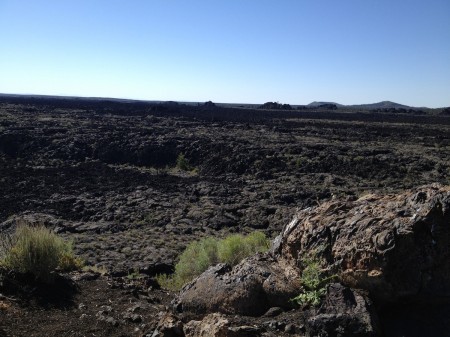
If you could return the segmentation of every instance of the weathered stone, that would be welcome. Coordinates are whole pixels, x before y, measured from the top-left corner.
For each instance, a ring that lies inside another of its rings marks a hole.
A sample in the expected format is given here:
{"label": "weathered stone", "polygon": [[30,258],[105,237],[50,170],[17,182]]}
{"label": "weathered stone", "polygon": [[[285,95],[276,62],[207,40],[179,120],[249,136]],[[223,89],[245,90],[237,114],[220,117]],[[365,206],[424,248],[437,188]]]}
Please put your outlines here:
{"label": "weathered stone", "polygon": [[260,329],[253,326],[236,326],[238,327],[230,326],[229,320],[224,316],[215,312],[214,314],[210,314],[204,317],[202,321],[198,321],[192,320],[184,325],[184,332],[186,337],[255,337],[260,336]]}
{"label": "weathered stone", "polygon": [[174,315],[170,313],[162,313],[159,321],[157,327],[153,333],[152,337],[180,337],[184,336],[183,329],[183,323]]}
{"label": "weathered stone", "polygon": [[202,321],[191,321],[186,324],[184,328],[184,332],[186,337],[229,337],[228,331],[229,321],[220,314],[215,313],[205,316]]}
{"label": "weathered stone", "polygon": [[[331,200],[316,207],[301,210],[276,239],[271,252],[250,257],[233,268],[221,264],[211,268],[183,288],[174,303],[178,310],[200,314],[212,312],[258,316],[264,314],[270,307],[288,308],[290,299],[298,294],[304,257],[313,254],[320,258],[329,271],[338,275],[345,287],[337,284],[329,287],[325,304],[319,313],[309,318],[307,325],[310,336],[321,334],[325,336],[345,335],[354,336],[377,336],[379,332],[378,316],[372,308],[371,300],[375,301],[384,308],[389,308],[389,304],[405,300],[423,303],[424,308],[450,296],[450,193],[450,187],[431,185],[394,195],[368,195],[356,200]],[[280,330],[276,323],[273,328]]]}
{"label": "weathered stone", "polygon": [[292,275],[292,268],[284,268],[269,256],[260,254],[244,260],[231,270],[229,266],[221,264],[211,268],[183,288],[179,295],[173,303],[177,310],[193,312],[199,314],[211,312],[219,312],[229,314],[239,314],[257,316],[264,314],[270,307],[277,306],[289,307],[289,299],[297,294],[298,285],[298,275]]}
{"label": "weathered stone", "polygon": [[355,290],[343,286],[339,284],[329,284],[327,291],[327,295],[323,305],[318,314],[311,317],[307,320],[306,328],[308,336],[319,336],[328,337],[340,335],[341,336],[370,337],[379,335],[379,325],[378,318],[367,296]]}
{"label": "weathered stone", "polygon": [[301,266],[301,259],[312,251],[321,252],[323,258],[335,272],[339,274],[344,283],[353,287],[369,290],[374,298],[391,301],[404,296],[450,296],[450,290],[450,196],[450,187],[431,185],[394,195],[367,195],[357,200],[344,202],[333,200],[322,204],[318,207],[305,209],[299,212],[291,223],[283,229],[281,236],[277,238],[274,252],[277,257],[294,266]]}

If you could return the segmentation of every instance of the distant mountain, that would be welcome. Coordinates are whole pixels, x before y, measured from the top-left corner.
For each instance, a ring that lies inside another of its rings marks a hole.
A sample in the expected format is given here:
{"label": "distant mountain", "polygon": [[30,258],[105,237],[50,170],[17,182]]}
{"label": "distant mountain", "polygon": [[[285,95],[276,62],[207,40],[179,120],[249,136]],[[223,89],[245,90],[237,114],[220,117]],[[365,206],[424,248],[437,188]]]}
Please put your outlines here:
{"label": "distant mountain", "polygon": [[412,107],[393,102],[389,101],[384,101],[376,103],[367,104],[351,105],[343,105],[338,103],[332,102],[319,101],[315,101],[307,105],[310,107],[317,107],[322,105],[333,104],[337,106],[338,107],[347,107],[351,108],[370,109],[368,110],[377,109],[401,109],[399,108],[406,109],[415,109]]}
{"label": "distant mountain", "polygon": [[368,104],[353,105],[349,105],[349,107],[361,108],[366,109],[388,109],[395,108],[400,109],[398,108],[408,109],[412,108],[412,107],[393,102],[389,101],[384,101],[376,103]]}
{"label": "distant mountain", "polygon": [[[8,98],[11,99],[18,99],[25,98],[23,99],[43,100],[47,99],[64,100],[77,100],[107,102],[132,103],[171,104],[175,102],[169,101],[169,102],[154,100],[140,100],[124,98],[98,97],[63,96],[26,94],[10,94],[0,93],[0,99]],[[314,101],[305,106],[306,105],[292,105],[296,108],[306,108],[304,107],[316,108],[321,106],[324,108],[329,108],[334,105],[339,108],[347,108],[373,110],[380,109],[402,109],[411,110],[430,109],[426,107],[413,107],[389,101],[385,101],[369,104],[345,105],[333,102],[325,101]],[[214,103],[218,106],[227,107],[256,108],[260,106],[259,104],[235,103]],[[191,105],[202,105],[206,102],[194,102],[176,101],[180,104]]]}
{"label": "distant mountain", "polygon": [[332,102],[316,101],[315,101],[311,103],[306,106],[313,107],[317,107],[323,105],[330,105],[328,104],[339,106],[337,107],[344,106],[344,105],[338,103]]}

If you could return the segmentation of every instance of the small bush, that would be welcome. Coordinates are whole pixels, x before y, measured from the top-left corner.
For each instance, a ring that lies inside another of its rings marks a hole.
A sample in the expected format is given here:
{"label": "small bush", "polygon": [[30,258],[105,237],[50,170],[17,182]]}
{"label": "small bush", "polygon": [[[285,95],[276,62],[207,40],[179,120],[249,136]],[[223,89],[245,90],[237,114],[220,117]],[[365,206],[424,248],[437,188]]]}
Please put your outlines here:
{"label": "small bush", "polygon": [[211,266],[220,263],[227,263],[231,265],[235,265],[245,258],[259,252],[263,252],[268,250],[270,242],[262,232],[255,232],[246,236],[235,234],[220,240],[211,237],[205,238],[199,241],[195,241],[188,245],[184,251],[180,256],[179,261],[176,265],[174,274],[170,275],[157,275],[157,281],[162,287],[171,290],[178,290],[186,283],[192,280]]}
{"label": "small bush", "polygon": [[220,260],[233,266],[235,265],[245,257],[248,249],[245,245],[244,239],[242,235],[238,234],[235,234],[230,236],[223,239],[218,246],[218,253]]}
{"label": "small bush", "polygon": [[177,168],[184,171],[188,171],[192,169],[191,168],[188,161],[185,157],[183,153],[180,153],[177,158],[176,165]]}
{"label": "small bush", "polygon": [[176,265],[174,274],[169,276],[167,275],[158,275],[157,278],[158,283],[163,287],[170,290],[176,290],[181,288],[184,284],[198,276],[210,266],[218,263],[217,248],[218,242],[215,238],[209,237],[199,241],[195,241],[189,244],[180,256],[179,261]]}
{"label": "small bush", "polygon": [[44,282],[51,282],[53,278],[52,273],[58,269],[65,271],[77,269],[82,266],[81,260],[75,257],[73,253],[71,244],[66,242],[48,229],[42,226],[32,227],[27,225],[21,224],[17,228],[14,234],[7,239],[2,238],[2,265],[8,269],[23,273],[29,273]]}
{"label": "small bush", "polygon": [[327,277],[326,272],[322,269],[320,261],[316,254],[311,257],[306,257],[302,259],[301,263],[303,266],[302,274],[300,279],[302,290],[299,295],[292,299],[292,301],[303,307],[312,306],[316,306],[320,304],[324,295],[326,294],[326,285],[337,275],[334,275]]}
{"label": "small bush", "polygon": [[270,239],[268,239],[264,233],[259,231],[255,231],[247,235],[245,238],[246,245],[249,247],[250,253],[251,255],[268,251],[270,247],[271,242]]}
{"label": "small bush", "polygon": [[232,235],[220,241],[218,245],[218,255],[221,262],[227,263],[233,266],[237,264],[246,257],[253,255],[259,252],[263,252],[268,250],[270,242],[262,232],[254,232],[246,236],[239,234]]}

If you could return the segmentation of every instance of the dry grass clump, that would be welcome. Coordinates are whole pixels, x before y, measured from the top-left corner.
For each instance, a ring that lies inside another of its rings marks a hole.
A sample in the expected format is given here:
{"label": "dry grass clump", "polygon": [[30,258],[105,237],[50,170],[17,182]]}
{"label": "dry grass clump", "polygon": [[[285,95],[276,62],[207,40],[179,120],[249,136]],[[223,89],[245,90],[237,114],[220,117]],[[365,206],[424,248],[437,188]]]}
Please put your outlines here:
{"label": "dry grass clump", "polygon": [[82,267],[82,261],[74,255],[71,243],[65,241],[53,232],[42,225],[32,226],[24,223],[20,223],[12,235],[2,234],[0,241],[0,264],[7,269],[22,273],[28,273],[33,275],[38,279],[45,282],[52,282],[54,271],[68,271],[78,269]]}

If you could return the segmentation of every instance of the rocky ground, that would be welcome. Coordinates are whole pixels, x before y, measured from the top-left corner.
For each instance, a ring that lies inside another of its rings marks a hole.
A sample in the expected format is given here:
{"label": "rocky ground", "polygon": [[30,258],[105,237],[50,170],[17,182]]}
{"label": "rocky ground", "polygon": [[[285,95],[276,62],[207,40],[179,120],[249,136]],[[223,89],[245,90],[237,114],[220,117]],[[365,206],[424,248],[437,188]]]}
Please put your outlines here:
{"label": "rocky ground", "polygon": [[[392,193],[434,182],[450,185],[450,118],[443,116],[414,116],[399,114],[294,111],[286,112],[201,107],[62,100],[2,100],[0,107],[0,219],[2,231],[12,230],[16,219],[26,217],[29,221],[44,223],[74,242],[75,250],[86,262],[95,276],[74,276],[77,289],[65,305],[23,301],[30,296],[0,298],[0,332],[7,336],[44,335],[56,330],[62,336],[138,336],[151,332],[173,296],[157,289],[153,280],[154,274],[171,270],[179,253],[188,242],[207,235],[222,236],[232,232],[245,232],[257,229],[275,237],[298,210],[317,205],[331,199],[357,198],[370,192]],[[264,327],[264,333],[304,335],[302,313],[286,311],[275,319],[260,317],[247,321],[241,317],[227,317],[232,327],[252,325]],[[177,158],[181,153],[189,161],[189,170],[177,169]],[[141,318],[134,321],[126,315],[138,304]]]}
{"label": "rocky ground", "polygon": [[[396,194],[382,195],[369,194],[354,200],[332,200],[323,203],[319,206],[299,211],[276,239],[270,252],[248,258],[233,268],[223,265],[212,267],[183,288],[173,302],[174,307],[181,315],[204,314],[217,312],[247,316],[261,316],[275,307],[281,307],[286,310],[293,309],[289,300],[295,297],[302,282],[302,273],[311,265],[306,258],[320,259],[324,268],[335,277],[328,280],[325,300],[317,311],[304,311],[308,336],[442,336],[446,336],[450,330],[450,186],[444,187],[436,184]],[[326,279],[326,274],[316,279]]]}

